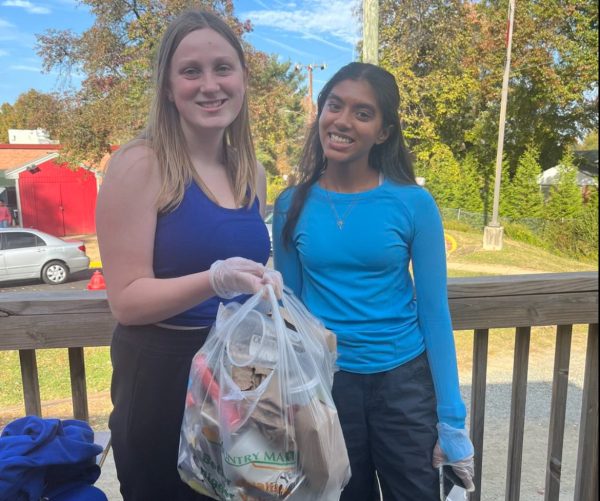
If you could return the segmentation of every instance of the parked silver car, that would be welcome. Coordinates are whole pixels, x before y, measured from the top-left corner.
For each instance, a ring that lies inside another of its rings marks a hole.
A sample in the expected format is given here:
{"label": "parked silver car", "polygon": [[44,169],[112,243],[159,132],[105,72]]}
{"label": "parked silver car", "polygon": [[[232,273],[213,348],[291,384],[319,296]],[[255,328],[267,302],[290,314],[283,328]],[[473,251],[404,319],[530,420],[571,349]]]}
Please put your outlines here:
{"label": "parked silver car", "polygon": [[64,283],[72,273],[88,269],[90,260],[86,253],[85,244],[81,241],[67,241],[35,229],[19,228],[0,229],[0,282],[5,281],[36,278],[53,285]]}

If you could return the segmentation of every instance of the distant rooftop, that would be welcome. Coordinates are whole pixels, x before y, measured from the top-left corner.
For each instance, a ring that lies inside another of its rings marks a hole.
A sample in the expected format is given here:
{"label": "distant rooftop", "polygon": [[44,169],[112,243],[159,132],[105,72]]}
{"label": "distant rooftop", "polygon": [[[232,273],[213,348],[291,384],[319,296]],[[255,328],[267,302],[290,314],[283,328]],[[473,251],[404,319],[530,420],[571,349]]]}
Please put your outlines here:
{"label": "distant rooftop", "polygon": [[8,129],[8,136],[9,144],[59,144],[59,141],[50,139],[48,132],[43,129],[39,128],[37,129],[28,130],[22,129]]}

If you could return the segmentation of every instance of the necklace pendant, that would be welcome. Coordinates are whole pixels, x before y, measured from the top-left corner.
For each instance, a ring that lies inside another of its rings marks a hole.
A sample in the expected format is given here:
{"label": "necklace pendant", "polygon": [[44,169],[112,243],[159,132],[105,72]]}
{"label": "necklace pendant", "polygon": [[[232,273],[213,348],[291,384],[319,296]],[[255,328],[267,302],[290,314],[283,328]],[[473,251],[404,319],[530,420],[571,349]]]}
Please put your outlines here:
{"label": "necklace pendant", "polygon": [[343,229],[344,221],[342,220],[337,220],[337,225],[339,230],[342,230]]}

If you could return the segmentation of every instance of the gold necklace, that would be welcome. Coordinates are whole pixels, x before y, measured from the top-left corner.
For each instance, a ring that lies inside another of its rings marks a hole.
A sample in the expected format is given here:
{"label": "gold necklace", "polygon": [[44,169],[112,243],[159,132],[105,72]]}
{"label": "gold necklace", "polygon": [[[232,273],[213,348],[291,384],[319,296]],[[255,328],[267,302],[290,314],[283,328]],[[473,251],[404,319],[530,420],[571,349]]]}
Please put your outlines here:
{"label": "gold necklace", "polygon": [[341,218],[331,198],[328,190],[325,190],[327,198],[335,218],[337,226],[340,231],[343,230],[344,224],[347,217],[358,201],[359,197],[355,198],[346,210]]}
{"label": "gold necklace", "polygon": [[[325,192],[330,206],[332,210],[334,216],[336,220],[336,224],[339,230],[343,230],[344,225],[347,218],[349,214],[359,200],[361,196],[357,196],[352,202],[346,210],[341,218],[330,196],[329,190],[325,186],[324,188]],[[378,178],[378,186],[382,186],[384,178],[383,173],[380,172]]]}

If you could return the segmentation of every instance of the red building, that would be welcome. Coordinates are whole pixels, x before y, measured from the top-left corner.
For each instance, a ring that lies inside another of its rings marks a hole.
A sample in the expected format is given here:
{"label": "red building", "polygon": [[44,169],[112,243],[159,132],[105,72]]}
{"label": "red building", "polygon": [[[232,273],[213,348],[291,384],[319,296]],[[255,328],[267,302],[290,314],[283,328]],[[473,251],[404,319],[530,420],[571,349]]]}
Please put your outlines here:
{"label": "red building", "polygon": [[4,199],[17,210],[18,224],[23,227],[36,228],[59,237],[68,235],[91,234],[95,233],[95,209],[98,187],[101,181],[101,173],[96,170],[90,170],[79,167],[75,168],[56,162],[61,145],[45,144],[0,144],[0,169],[4,174]]}

